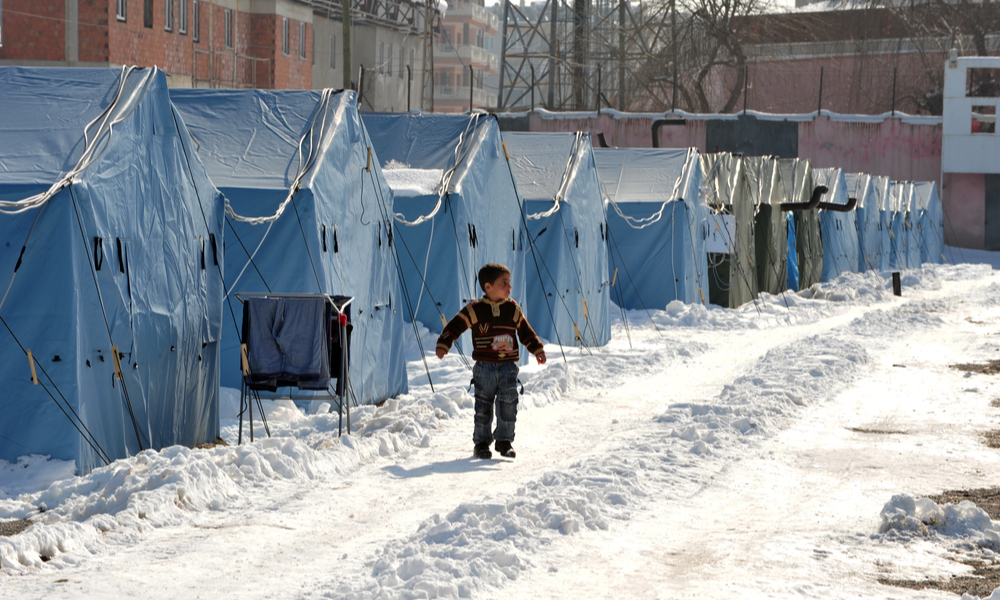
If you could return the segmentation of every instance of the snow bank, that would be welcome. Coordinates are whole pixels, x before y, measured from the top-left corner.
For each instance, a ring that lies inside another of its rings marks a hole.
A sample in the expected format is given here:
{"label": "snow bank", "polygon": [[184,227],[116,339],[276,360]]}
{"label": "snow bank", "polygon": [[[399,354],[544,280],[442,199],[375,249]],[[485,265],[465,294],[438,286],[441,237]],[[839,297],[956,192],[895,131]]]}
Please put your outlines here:
{"label": "snow bank", "polygon": [[993,522],[988,514],[971,502],[965,501],[955,504],[939,505],[927,498],[916,499],[908,494],[899,494],[892,497],[881,510],[879,532],[889,538],[907,541],[914,538],[935,538],[958,551],[983,555],[991,560],[1000,549],[1000,522]]}

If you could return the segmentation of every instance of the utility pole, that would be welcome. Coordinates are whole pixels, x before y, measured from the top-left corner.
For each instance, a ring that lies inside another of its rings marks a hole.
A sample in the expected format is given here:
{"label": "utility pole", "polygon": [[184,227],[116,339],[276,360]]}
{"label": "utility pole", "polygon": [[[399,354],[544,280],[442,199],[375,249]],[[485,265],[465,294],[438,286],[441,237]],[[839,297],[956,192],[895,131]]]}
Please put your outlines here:
{"label": "utility pole", "polygon": [[626,21],[626,11],[625,0],[619,0],[618,10],[619,44],[619,61],[618,84],[618,107],[620,111],[624,111],[626,107],[625,100],[625,84],[626,62],[626,35],[625,31]]}
{"label": "utility pole", "polygon": [[557,12],[558,0],[548,0],[551,6],[549,46],[548,69],[548,110],[555,110],[555,92],[556,54],[558,47]]}
{"label": "utility pole", "polygon": [[434,18],[434,6],[435,0],[425,0],[424,9],[423,51],[422,92],[421,109],[428,112],[434,112],[434,60],[433,56],[434,34],[433,22]]}
{"label": "utility pole", "polygon": [[343,62],[342,66],[343,76],[343,89],[353,89],[351,78],[352,74],[351,39],[351,23],[352,19],[351,8],[351,0],[341,0],[342,12]]}
{"label": "utility pole", "polygon": [[[499,110],[503,109],[505,104],[503,95],[504,89],[504,72],[506,68],[506,55],[508,35],[508,28],[509,4],[510,0],[504,0],[502,37],[500,63],[498,92],[497,109]],[[512,89],[515,87],[516,83],[516,78],[511,84]]]}

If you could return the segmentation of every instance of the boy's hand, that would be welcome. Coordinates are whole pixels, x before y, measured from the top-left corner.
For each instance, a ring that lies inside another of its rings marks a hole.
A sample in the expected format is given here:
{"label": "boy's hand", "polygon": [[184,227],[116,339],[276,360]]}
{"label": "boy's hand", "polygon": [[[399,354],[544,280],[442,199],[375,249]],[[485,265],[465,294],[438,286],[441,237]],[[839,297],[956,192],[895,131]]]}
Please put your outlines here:
{"label": "boy's hand", "polygon": [[538,364],[545,364],[547,359],[545,354],[543,350],[542,352],[540,352],[536,355],[536,359]]}
{"label": "boy's hand", "polygon": [[437,358],[441,359],[445,358],[444,357],[448,352],[448,351],[442,348],[437,348],[436,350],[436,354]]}

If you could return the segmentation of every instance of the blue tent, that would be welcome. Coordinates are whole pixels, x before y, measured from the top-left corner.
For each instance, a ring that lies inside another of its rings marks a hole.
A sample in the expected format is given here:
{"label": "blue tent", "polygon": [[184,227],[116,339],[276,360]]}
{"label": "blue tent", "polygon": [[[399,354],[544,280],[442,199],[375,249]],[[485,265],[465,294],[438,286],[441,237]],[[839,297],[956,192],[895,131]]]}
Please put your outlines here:
{"label": "blue tent", "polygon": [[893,183],[888,176],[874,176],[873,182],[879,219],[879,235],[881,242],[881,251],[879,263],[875,268],[880,271],[885,271],[891,268],[893,241],[892,230],[891,191]]}
{"label": "blue tent", "polygon": [[543,338],[566,345],[600,346],[610,341],[610,282],[608,272],[608,249],[605,240],[605,214],[604,197],[589,134],[579,133],[505,133],[504,137],[518,189],[523,199],[533,253],[525,258],[527,271],[527,312],[536,331]]}
{"label": "blue tent", "polygon": [[920,266],[920,243],[915,223],[916,217],[913,211],[914,201],[914,184],[908,181],[900,182],[893,181],[891,187],[890,201],[891,207],[891,240],[890,268],[897,270],[916,268]]}
{"label": "blue tent", "polygon": [[222,259],[223,202],[194,151],[190,135],[170,103],[165,75],[157,69],[54,69],[0,68],[0,237],[7,242],[0,249],[0,271],[13,275],[0,302],[0,374],[4,382],[4,418],[0,420],[0,458],[10,461],[33,452],[75,462],[81,473],[144,449],[214,442],[219,432],[219,340],[223,308],[221,274],[213,261]]}
{"label": "blue tent", "polygon": [[[354,327],[350,347],[350,377],[352,398],[358,403],[374,403],[408,391],[403,348],[403,305],[399,297],[398,274],[393,247],[392,198],[374,155],[369,158],[370,143],[359,115],[355,92],[308,91],[214,90],[171,90],[172,99],[191,129],[212,180],[226,196],[232,212],[227,218],[225,277],[229,301],[239,315],[235,293],[281,293],[347,295],[356,298],[349,309]],[[235,322],[223,330],[222,385],[229,387],[241,387],[239,336]],[[279,395],[308,399],[317,395],[279,387]]]}
{"label": "blue tent", "polygon": [[879,204],[875,186],[875,178],[867,174],[861,173],[848,173],[846,176],[848,195],[857,199],[856,215],[859,245],[859,256],[858,269],[860,273],[869,270],[880,270],[882,263],[882,230],[879,209]]}
{"label": "blue tent", "polygon": [[[527,248],[521,205],[505,156],[496,118],[481,112],[469,115],[423,114],[388,114],[366,113],[364,117],[373,145],[384,165],[396,198],[397,224],[395,230],[406,292],[416,319],[436,333],[443,329],[443,320],[449,319],[469,301],[483,296],[477,278],[480,267],[487,263],[502,263],[512,270],[512,298],[523,304],[525,297],[525,252]],[[468,333],[459,341],[463,353],[471,354],[470,338]]]}
{"label": "blue tent", "polygon": [[[823,263],[822,282],[831,281],[844,272],[859,272],[859,244],[856,214],[854,210],[843,212],[837,210],[823,209],[821,203],[820,218],[820,226],[823,249]],[[813,183],[817,186],[822,185],[827,187],[828,191],[823,198],[822,204],[847,205],[849,201],[847,182],[843,170],[838,168],[813,169]]]}
{"label": "blue tent", "polygon": [[914,187],[918,215],[917,226],[920,243],[922,263],[931,263],[940,264],[944,262],[943,211],[935,182],[917,182]]}
{"label": "blue tent", "polygon": [[708,296],[708,269],[704,229],[709,210],[700,196],[702,181],[701,163],[696,149],[614,149],[596,148],[594,152],[599,172],[610,204],[607,214],[610,253],[609,276],[614,282],[611,298],[625,309],[662,308],[675,299],[688,304],[704,303]]}

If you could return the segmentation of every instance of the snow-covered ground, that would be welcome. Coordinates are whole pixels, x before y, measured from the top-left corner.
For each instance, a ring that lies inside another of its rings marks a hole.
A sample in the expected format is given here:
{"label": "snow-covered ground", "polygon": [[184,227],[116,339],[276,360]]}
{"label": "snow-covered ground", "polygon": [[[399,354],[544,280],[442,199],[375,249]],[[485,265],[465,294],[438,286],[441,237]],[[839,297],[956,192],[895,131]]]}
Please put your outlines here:
{"label": "snow-covered ground", "polygon": [[[919,579],[971,572],[955,558],[992,559],[1000,550],[1000,526],[971,504],[938,506],[923,497],[944,490],[1000,486],[1000,452],[982,444],[981,433],[998,428],[1000,387],[995,376],[967,373],[948,365],[1000,359],[1000,255],[948,249],[963,264],[926,267],[903,274],[903,297],[894,297],[886,274],[849,275],[799,294],[765,297],[736,311],[679,304],[617,318],[612,342],[604,348],[548,350],[549,365],[525,367],[514,462],[471,459],[472,399],[468,392],[469,372],[457,356],[431,361],[432,393],[414,342],[409,350],[411,393],[377,407],[354,408],[352,434],[337,438],[337,414],[305,414],[290,403],[265,402],[272,435],[238,446],[148,451],[77,478],[70,464],[34,456],[0,466],[0,519],[31,519],[35,524],[21,534],[0,538],[0,598],[460,598],[784,598],[957,598],[951,593],[882,586],[878,578]],[[225,390],[223,436],[233,445],[237,435],[235,391]]]}

